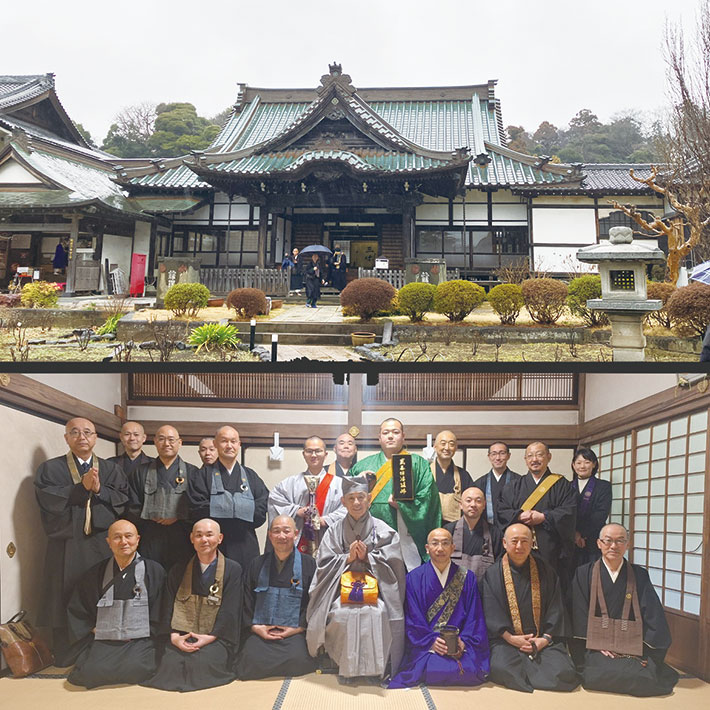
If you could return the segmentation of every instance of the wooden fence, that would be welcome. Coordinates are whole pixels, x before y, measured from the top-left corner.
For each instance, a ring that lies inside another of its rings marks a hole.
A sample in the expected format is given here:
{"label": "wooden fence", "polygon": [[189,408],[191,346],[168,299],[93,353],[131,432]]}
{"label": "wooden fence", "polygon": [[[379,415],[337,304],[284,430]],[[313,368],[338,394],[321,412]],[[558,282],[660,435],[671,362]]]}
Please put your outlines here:
{"label": "wooden fence", "polygon": [[[400,269],[370,269],[358,268],[358,278],[379,278],[387,281],[398,290],[405,285],[405,271]],[[459,269],[447,269],[447,280],[455,280],[459,278]]]}
{"label": "wooden fence", "polygon": [[237,288],[257,288],[272,296],[287,296],[289,292],[290,274],[290,268],[285,270],[276,269],[217,267],[201,267],[200,272],[200,281],[209,289],[212,294],[226,294]]}

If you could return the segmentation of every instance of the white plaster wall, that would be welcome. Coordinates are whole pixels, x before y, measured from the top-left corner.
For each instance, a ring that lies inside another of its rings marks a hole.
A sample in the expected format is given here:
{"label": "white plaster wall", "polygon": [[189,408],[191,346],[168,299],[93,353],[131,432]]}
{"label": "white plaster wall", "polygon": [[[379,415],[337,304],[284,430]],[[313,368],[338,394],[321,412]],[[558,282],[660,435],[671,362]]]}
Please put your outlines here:
{"label": "white plaster wall", "polygon": [[442,204],[438,205],[434,204],[423,204],[416,207],[416,211],[415,213],[417,221],[425,220],[432,221],[443,221],[448,223],[448,204]]}
{"label": "white plaster wall", "polygon": [[0,184],[14,183],[35,184],[42,184],[35,176],[14,160],[8,160],[0,166]]}
{"label": "white plaster wall", "polygon": [[[249,219],[249,205],[245,203],[240,203],[235,200],[232,204],[231,213],[231,219],[232,223],[248,223]],[[227,223],[229,215],[229,207],[228,203],[215,204],[214,209],[214,214],[213,218],[215,223]]]}
{"label": "white plaster wall", "polygon": [[[34,492],[33,479],[36,468],[45,460],[66,453],[67,447],[63,437],[65,426],[0,405],[0,450],[12,453],[12,466],[6,465],[0,469],[0,484],[2,491],[0,498],[0,617],[4,622],[22,608],[28,610],[30,620],[36,621],[44,581],[42,577],[46,544],[46,536],[42,527]],[[95,451],[100,457],[114,455],[114,444],[98,439]],[[4,552],[11,541],[16,545],[17,552],[12,559]]]}
{"label": "white plaster wall", "polygon": [[[579,196],[547,195],[533,197],[533,207],[536,205],[588,205],[592,207],[594,206],[594,199],[589,197]],[[626,201],[628,199],[624,196],[622,200]]]}
{"label": "white plaster wall", "polygon": [[[402,420],[405,428],[409,425],[430,425],[432,435],[445,428],[449,428],[456,432],[456,426],[487,425],[504,425],[508,426],[521,425],[576,425],[578,421],[577,410],[549,410],[544,412],[544,420],[539,411],[531,410],[472,410],[454,411],[449,412],[424,409],[419,411],[398,409],[396,413],[397,418]],[[379,425],[390,413],[381,411],[364,411],[362,415],[364,425]]]}
{"label": "white plaster wall", "polygon": [[539,271],[546,272],[585,272],[596,273],[597,269],[596,265],[588,264],[578,261],[576,255],[580,247],[534,246],[534,268]]}
{"label": "white plaster wall", "polygon": [[130,273],[132,241],[130,237],[121,236],[108,234],[104,234],[101,258],[101,265],[103,266],[106,259],[108,259],[110,269],[114,263],[124,272],[127,288],[129,284]]}
{"label": "white plaster wall", "polygon": [[586,245],[596,243],[596,230],[594,210],[578,209],[533,209],[532,217],[533,227],[533,244],[553,244],[558,243]]}
{"label": "white plaster wall", "polygon": [[644,398],[676,386],[676,375],[664,373],[634,374],[609,374],[587,373],[585,383],[585,397],[583,413],[584,421],[588,421],[633,403]]}
{"label": "white plaster wall", "polygon": [[78,374],[36,374],[26,373],[28,377],[112,413],[115,405],[121,405],[121,375],[117,373],[91,374],[86,373]]}
{"label": "white plaster wall", "polygon": [[[516,222],[523,222],[527,224],[527,205],[523,204],[499,204],[493,203],[493,221],[497,223],[509,221]],[[468,206],[466,215],[468,220]]]}
{"label": "white plaster wall", "polygon": [[[488,219],[488,209],[486,204],[470,204],[466,203],[466,223],[469,225],[474,222],[482,222],[487,223]],[[460,202],[453,204],[453,221],[463,224],[463,207]],[[496,209],[494,206],[494,218],[496,218]]]}

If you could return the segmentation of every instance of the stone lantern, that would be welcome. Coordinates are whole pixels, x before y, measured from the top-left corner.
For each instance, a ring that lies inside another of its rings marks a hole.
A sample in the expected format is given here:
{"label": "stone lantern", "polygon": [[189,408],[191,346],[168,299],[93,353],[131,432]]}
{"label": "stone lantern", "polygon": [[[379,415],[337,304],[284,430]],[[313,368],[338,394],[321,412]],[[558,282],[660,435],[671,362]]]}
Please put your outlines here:
{"label": "stone lantern", "polygon": [[643,361],[646,341],[643,331],[643,320],[646,313],[661,309],[661,300],[647,300],[646,264],[665,263],[665,255],[659,248],[633,242],[633,230],[628,227],[615,227],[610,230],[609,240],[581,249],[577,252],[577,259],[585,263],[598,264],[601,278],[601,298],[587,301],[587,308],[605,311],[610,321],[612,331],[610,343],[613,348],[613,361]]}

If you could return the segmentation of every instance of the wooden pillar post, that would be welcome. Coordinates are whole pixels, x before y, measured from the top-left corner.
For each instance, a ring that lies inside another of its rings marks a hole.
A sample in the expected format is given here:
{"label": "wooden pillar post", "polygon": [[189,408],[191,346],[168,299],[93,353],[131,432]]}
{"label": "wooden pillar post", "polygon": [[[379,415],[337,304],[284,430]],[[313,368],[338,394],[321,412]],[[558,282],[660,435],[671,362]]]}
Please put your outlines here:
{"label": "wooden pillar post", "polygon": [[269,214],[265,205],[260,205],[259,214],[258,237],[257,264],[258,268],[265,268],[266,254],[267,240],[268,218]]}
{"label": "wooden pillar post", "polygon": [[79,225],[80,215],[72,215],[71,220],[69,245],[68,250],[67,279],[65,289],[65,295],[70,296],[74,295],[76,279],[77,257],[77,252],[79,229]]}
{"label": "wooden pillar post", "polygon": [[406,200],[403,204],[402,229],[402,246],[404,258],[412,258],[415,252],[414,241],[414,204]]}
{"label": "wooden pillar post", "polygon": [[354,426],[361,430],[362,426],[363,389],[364,375],[361,373],[351,373],[348,386],[348,421],[347,425],[349,429]]}

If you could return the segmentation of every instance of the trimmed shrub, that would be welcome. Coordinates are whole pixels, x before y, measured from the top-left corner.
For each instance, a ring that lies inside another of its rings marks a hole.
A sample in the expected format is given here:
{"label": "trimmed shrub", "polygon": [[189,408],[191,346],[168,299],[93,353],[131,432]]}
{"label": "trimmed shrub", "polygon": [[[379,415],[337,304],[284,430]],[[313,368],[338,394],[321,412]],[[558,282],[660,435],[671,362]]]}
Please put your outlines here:
{"label": "trimmed shrub", "polygon": [[517,318],[524,304],[521,285],[512,283],[502,283],[492,288],[489,292],[487,298],[493,310],[497,313],[502,324],[515,324]]}
{"label": "trimmed shrub", "polygon": [[397,296],[398,304],[398,308],[414,322],[422,321],[425,313],[431,310],[436,290],[436,286],[431,283],[420,283],[414,282],[406,285],[398,291]]}
{"label": "trimmed shrub", "polygon": [[568,290],[566,285],[561,281],[549,278],[537,278],[524,281],[522,285],[522,292],[525,306],[534,322],[550,325],[555,323],[561,316],[565,307]]}
{"label": "trimmed shrub", "polygon": [[59,298],[59,292],[56,284],[44,281],[36,281],[25,284],[22,288],[21,295],[21,302],[23,306],[33,308],[51,308],[57,305]]}
{"label": "trimmed shrub", "polygon": [[208,288],[202,284],[196,283],[179,283],[173,285],[165,294],[164,302],[165,308],[172,311],[175,317],[180,317],[185,316],[192,317],[196,316],[199,310],[206,307],[209,299],[210,293]]}
{"label": "trimmed shrub", "polygon": [[677,289],[673,283],[648,281],[647,286],[647,295],[649,300],[661,300],[663,307],[657,311],[649,312],[647,316],[647,322],[650,324],[654,323],[669,329],[673,327],[673,319],[669,314],[667,310],[668,301]]}
{"label": "trimmed shrub", "polygon": [[203,347],[207,350],[219,350],[236,349],[241,341],[237,335],[238,331],[234,325],[214,323],[206,323],[193,329],[188,338],[188,343],[192,346],[196,346],[196,352],[199,352]]}
{"label": "trimmed shrub", "polygon": [[481,286],[465,280],[454,280],[441,283],[437,286],[434,299],[434,309],[438,312],[444,314],[451,321],[462,321],[478,306],[484,301],[486,296],[485,291]]}
{"label": "trimmed shrub", "polygon": [[235,310],[237,318],[252,318],[257,315],[266,314],[267,310],[267,302],[265,293],[262,290],[254,288],[239,288],[231,291],[228,296],[225,303],[230,308]]}
{"label": "trimmed shrub", "polygon": [[0,294],[0,307],[9,307],[7,308],[17,307],[21,305],[21,293],[9,293],[7,294]]}
{"label": "trimmed shrub", "polygon": [[572,279],[569,285],[566,302],[571,313],[582,318],[585,324],[590,327],[593,327],[604,324],[608,324],[608,318],[604,312],[587,308],[586,301],[590,299],[594,299],[601,298],[601,276],[597,274],[588,274]]}
{"label": "trimmed shrub", "polygon": [[669,317],[674,321],[676,325],[697,335],[703,336],[710,321],[710,285],[695,282],[687,286],[679,288],[670,296],[666,308]]}
{"label": "trimmed shrub", "polygon": [[392,307],[397,291],[389,282],[376,278],[364,278],[351,281],[340,294],[340,300],[343,311],[358,316],[363,321],[369,320],[380,311],[389,311]]}

